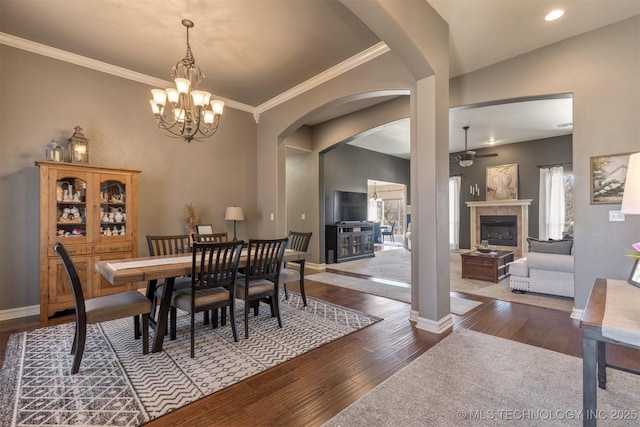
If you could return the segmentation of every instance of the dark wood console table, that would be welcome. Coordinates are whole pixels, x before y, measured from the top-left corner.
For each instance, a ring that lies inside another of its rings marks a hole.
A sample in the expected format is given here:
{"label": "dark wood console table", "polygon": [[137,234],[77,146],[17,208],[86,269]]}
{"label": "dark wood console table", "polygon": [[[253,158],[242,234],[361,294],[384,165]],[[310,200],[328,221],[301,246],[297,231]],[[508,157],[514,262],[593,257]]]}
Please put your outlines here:
{"label": "dark wood console table", "polygon": [[470,252],[461,254],[462,262],[462,278],[490,281],[497,283],[501,280],[509,276],[509,264],[514,261],[514,251],[494,251],[490,253],[483,253],[472,251]]}
{"label": "dark wood console table", "polygon": [[580,322],[583,335],[583,426],[596,426],[597,420],[597,388],[606,389],[606,371],[607,367],[637,374],[640,372],[606,363],[606,343],[611,343],[635,349],[640,349],[640,347],[608,338],[602,335],[602,325],[604,316],[607,291],[607,280],[600,278],[595,281]]}
{"label": "dark wood console table", "polygon": [[374,257],[374,223],[364,222],[350,222],[333,225],[326,225],[326,229],[325,233],[326,241],[325,245],[328,252],[333,254],[333,259],[327,259],[328,262],[341,262],[370,257]]}

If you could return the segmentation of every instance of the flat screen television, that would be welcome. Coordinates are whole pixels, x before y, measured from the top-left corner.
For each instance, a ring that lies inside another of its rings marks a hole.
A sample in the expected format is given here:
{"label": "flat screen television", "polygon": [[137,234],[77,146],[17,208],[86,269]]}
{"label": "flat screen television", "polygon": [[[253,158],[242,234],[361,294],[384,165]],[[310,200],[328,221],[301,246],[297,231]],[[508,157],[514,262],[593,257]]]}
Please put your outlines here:
{"label": "flat screen television", "polygon": [[366,193],[342,191],[334,190],[334,221],[337,222],[362,221],[367,221],[367,207],[368,197]]}

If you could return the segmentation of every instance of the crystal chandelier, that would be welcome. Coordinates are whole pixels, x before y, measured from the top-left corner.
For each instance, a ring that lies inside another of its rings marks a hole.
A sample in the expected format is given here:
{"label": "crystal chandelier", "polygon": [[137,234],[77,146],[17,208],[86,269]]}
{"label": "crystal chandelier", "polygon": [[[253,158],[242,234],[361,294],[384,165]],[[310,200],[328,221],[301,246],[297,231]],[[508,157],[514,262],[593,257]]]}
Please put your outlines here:
{"label": "crystal chandelier", "polygon": [[[195,140],[202,140],[215,134],[218,128],[224,106],[224,102],[220,100],[214,100],[210,102],[211,93],[204,91],[198,90],[198,85],[205,76],[195,62],[189,43],[189,29],[194,27],[194,23],[190,20],[184,18],[181,23],[187,28],[187,50],[185,58],[177,62],[171,69],[171,75],[175,77],[176,88],[158,89],[151,90],[153,98],[150,102],[153,113],[156,117],[158,126],[165,135],[176,138],[182,138],[188,142]],[[170,107],[169,117],[165,116],[165,108],[168,100]]]}

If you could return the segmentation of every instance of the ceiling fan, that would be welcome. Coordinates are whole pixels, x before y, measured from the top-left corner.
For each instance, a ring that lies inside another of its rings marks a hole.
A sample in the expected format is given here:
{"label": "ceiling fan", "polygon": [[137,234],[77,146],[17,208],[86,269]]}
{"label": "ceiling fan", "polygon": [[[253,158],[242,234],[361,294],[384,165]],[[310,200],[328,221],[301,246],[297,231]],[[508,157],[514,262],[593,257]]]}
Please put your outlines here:
{"label": "ceiling fan", "polygon": [[485,154],[478,155],[475,151],[469,150],[467,148],[467,133],[470,126],[464,126],[463,129],[465,132],[465,151],[456,155],[456,156],[451,158],[451,161],[458,161],[461,167],[466,167],[471,166],[476,158],[487,157],[494,157],[499,155],[497,153]]}

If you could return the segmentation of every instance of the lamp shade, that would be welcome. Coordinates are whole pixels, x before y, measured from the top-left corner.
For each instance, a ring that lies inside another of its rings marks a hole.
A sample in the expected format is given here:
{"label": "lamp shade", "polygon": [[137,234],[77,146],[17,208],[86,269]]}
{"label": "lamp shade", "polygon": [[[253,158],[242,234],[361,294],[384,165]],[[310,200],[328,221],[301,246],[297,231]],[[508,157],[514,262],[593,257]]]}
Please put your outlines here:
{"label": "lamp shade", "polygon": [[639,153],[630,154],[625,183],[625,187],[623,195],[623,199],[621,207],[621,212],[625,214],[636,214],[640,215],[640,151]]}
{"label": "lamp shade", "polygon": [[234,207],[227,207],[226,209],[225,216],[225,220],[243,221],[245,219],[244,216],[242,207],[232,206]]}

